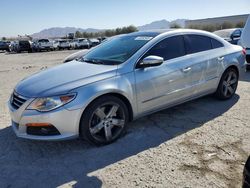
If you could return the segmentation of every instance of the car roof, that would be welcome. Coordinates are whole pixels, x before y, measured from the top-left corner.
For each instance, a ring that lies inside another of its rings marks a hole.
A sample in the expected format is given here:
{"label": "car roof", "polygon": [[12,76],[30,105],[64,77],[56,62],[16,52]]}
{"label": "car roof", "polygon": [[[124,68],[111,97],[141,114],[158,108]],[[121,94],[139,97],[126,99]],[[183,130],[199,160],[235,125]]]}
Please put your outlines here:
{"label": "car roof", "polygon": [[211,36],[211,35],[215,36],[210,32],[205,31],[201,30],[191,29],[155,29],[157,30],[141,31],[140,31],[128,34],[125,36],[146,36],[155,37],[162,34],[168,34],[172,33],[171,34],[175,33],[186,34],[201,34]]}
{"label": "car roof", "polygon": [[140,36],[147,36],[154,37],[159,36],[157,35],[167,32],[175,30],[173,29],[155,29],[157,30],[153,30],[141,31],[135,32],[128,34],[127,35],[127,36],[131,36],[135,37]]}
{"label": "car roof", "polygon": [[155,38],[161,38],[169,35],[169,36],[178,34],[181,35],[189,35],[187,34],[196,35],[201,35],[205,36],[210,37],[219,41],[225,45],[229,45],[229,43],[225,41],[225,40],[218,36],[213,33],[207,31],[194,29],[186,29],[181,28],[183,29],[162,29],[146,31],[141,31],[128,34],[130,36],[147,36]]}

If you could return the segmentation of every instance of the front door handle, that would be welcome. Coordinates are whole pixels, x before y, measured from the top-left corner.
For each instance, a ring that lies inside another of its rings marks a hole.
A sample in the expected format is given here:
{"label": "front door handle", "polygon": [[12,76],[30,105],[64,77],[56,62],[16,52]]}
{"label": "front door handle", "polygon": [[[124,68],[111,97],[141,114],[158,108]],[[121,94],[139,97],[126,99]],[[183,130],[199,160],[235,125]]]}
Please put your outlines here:
{"label": "front door handle", "polygon": [[224,57],[218,57],[218,59],[217,57],[218,61],[223,61],[224,59]]}
{"label": "front door handle", "polygon": [[182,69],[182,72],[186,73],[190,71],[191,71],[191,67],[187,67],[187,68]]}

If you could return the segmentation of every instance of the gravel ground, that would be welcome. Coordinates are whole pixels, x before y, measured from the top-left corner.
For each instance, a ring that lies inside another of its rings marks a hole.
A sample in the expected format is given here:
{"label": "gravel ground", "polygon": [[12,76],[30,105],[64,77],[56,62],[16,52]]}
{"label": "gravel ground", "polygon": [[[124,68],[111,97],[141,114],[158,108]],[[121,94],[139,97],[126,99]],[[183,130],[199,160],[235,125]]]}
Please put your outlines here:
{"label": "gravel ground", "polygon": [[0,187],[101,187],[210,187],[241,187],[243,165],[250,153],[250,118],[249,114],[250,110],[250,73],[246,73],[245,77],[239,83],[237,94],[230,101],[219,101],[210,96],[193,101],[153,114],[130,123],[128,133],[116,142],[110,145],[102,147],[94,147],[80,140],[75,140],[59,142],[44,142],[25,140],[16,138],[10,126],[10,119],[6,103],[13,88],[18,81],[35,72],[61,63],[64,58],[75,51],[59,51],[61,52],[9,54],[0,53]]}

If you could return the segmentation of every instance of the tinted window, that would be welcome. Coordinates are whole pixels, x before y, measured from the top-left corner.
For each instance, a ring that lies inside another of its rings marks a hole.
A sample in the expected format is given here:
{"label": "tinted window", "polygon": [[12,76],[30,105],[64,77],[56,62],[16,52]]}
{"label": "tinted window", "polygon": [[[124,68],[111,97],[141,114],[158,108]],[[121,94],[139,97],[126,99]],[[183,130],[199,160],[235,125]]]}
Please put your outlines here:
{"label": "tinted window", "polygon": [[211,38],[212,47],[215,49],[216,48],[224,47],[224,45],[220,42],[216,40]]}
{"label": "tinted window", "polygon": [[47,39],[40,39],[42,40],[38,40],[38,42],[49,42],[49,40]]}
{"label": "tinted window", "polygon": [[185,50],[183,37],[181,36],[176,36],[172,37],[165,39],[157,44],[144,55],[144,57],[146,57],[152,55],[159,56],[163,58],[165,59],[163,60],[167,60],[179,57],[185,55]]}
{"label": "tinted window", "polygon": [[184,36],[185,42],[186,50],[188,54],[196,53],[209,50],[213,48],[212,47],[211,42],[209,37],[198,35],[186,35]]}

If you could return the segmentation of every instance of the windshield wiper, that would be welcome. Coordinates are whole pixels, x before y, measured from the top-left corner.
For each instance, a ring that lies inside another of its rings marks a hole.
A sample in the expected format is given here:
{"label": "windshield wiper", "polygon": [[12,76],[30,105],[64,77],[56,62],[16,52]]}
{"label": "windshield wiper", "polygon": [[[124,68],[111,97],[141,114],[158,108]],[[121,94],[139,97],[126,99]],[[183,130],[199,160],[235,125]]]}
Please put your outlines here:
{"label": "windshield wiper", "polygon": [[102,61],[93,59],[83,59],[83,61],[87,63],[98,64],[104,64]]}

